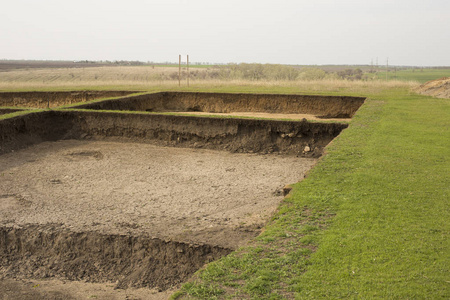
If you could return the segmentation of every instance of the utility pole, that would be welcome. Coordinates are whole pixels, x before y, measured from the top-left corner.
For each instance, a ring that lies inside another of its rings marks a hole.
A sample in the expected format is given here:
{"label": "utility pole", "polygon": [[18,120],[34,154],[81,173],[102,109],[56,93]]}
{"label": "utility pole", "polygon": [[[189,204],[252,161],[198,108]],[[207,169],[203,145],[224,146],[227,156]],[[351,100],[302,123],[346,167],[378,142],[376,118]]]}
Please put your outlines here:
{"label": "utility pole", "polygon": [[387,56],[386,63],[386,82],[388,79],[388,58]]}
{"label": "utility pole", "polygon": [[187,55],[187,85],[189,88],[189,79],[190,75],[189,70],[189,55]]}
{"label": "utility pole", "polygon": [[179,86],[181,86],[181,55],[179,55],[179,71],[178,76]]}

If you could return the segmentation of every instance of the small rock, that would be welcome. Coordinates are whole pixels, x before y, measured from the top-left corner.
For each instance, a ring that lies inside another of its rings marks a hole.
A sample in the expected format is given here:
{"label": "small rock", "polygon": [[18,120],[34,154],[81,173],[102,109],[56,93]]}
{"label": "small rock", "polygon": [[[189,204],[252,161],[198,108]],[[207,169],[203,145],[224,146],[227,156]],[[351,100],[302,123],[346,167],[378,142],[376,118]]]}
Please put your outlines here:
{"label": "small rock", "polygon": [[312,149],[308,146],[305,146],[303,153],[304,152],[310,152],[311,150]]}
{"label": "small rock", "polygon": [[288,137],[292,138],[295,137],[296,134],[294,133],[290,133],[289,132]]}

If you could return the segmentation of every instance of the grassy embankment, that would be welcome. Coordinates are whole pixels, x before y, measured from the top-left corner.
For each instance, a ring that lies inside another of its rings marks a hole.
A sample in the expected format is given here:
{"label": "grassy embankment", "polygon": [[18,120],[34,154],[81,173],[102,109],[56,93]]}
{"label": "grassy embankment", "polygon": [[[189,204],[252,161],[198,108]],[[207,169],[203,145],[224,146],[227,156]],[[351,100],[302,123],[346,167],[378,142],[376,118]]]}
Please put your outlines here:
{"label": "grassy embankment", "polygon": [[[303,299],[343,298],[450,299],[449,256],[449,171],[449,100],[432,98],[408,93],[409,88],[417,84],[394,82],[309,82],[218,82],[198,83],[187,90],[226,92],[297,93],[365,96],[369,97],[350,125],[328,148],[328,153],[302,182],[295,184],[291,195],[284,200],[277,213],[252,245],[210,264],[200,272],[175,295],[181,298],[243,298],[266,299],[296,298]],[[178,90],[177,84],[146,86],[145,90]]]}

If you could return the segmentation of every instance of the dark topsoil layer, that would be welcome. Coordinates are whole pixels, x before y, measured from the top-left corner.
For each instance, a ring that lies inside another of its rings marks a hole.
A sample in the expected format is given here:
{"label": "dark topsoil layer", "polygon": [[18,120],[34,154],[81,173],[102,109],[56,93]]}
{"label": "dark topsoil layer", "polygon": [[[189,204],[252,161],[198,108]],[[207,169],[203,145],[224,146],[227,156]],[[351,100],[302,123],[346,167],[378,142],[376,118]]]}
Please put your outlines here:
{"label": "dark topsoil layer", "polygon": [[140,111],[163,112],[182,112],[195,111],[217,113],[244,112],[259,112],[276,113],[299,114],[312,114],[322,118],[351,118],[354,114],[364,102],[365,98],[357,97],[335,96],[286,95],[274,94],[242,94],[220,93],[178,92],[162,92],[128,97],[118,99],[80,105],[75,108],[102,110],[117,110]]}
{"label": "dark topsoil layer", "polygon": [[0,121],[0,154],[27,147],[40,142],[67,139],[100,139],[109,138],[131,140],[137,142],[145,142],[167,146],[212,149],[246,153],[271,153],[275,152],[306,157],[318,157],[323,153],[323,148],[345,128],[348,124],[332,123],[322,123],[244,119],[214,118],[131,113],[62,111],[46,111],[39,113],[32,113]]}
{"label": "dark topsoil layer", "polygon": [[60,91],[55,92],[0,92],[0,106],[15,107],[45,108],[51,108],[74,103],[85,102],[97,99],[111,97],[116,97],[128,95],[134,93],[133,91],[70,91],[66,92]]}

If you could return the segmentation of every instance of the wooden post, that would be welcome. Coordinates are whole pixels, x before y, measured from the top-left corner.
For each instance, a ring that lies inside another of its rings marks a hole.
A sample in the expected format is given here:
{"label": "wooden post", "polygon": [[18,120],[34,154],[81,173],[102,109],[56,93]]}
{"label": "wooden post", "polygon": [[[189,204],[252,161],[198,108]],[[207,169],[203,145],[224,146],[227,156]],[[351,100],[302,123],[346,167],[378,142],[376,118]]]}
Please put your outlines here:
{"label": "wooden post", "polygon": [[178,73],[179,87],[181,84],[181,55],[179,55],[179,75]]}
{"label": "wooden post", "polygon": [[189,70],[189,55],[187,55],[187,85],[189,88],[189,79],[190,75]]}
{"label": "wooden post", "polygon": [[386,81],[388,81],[388,59],[387,57],[386,64]]}

